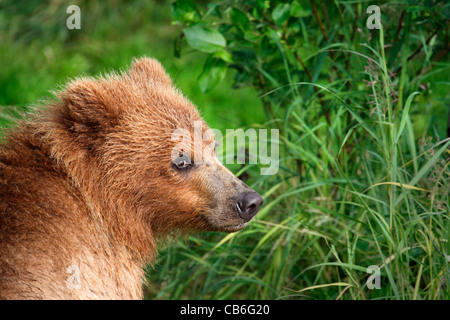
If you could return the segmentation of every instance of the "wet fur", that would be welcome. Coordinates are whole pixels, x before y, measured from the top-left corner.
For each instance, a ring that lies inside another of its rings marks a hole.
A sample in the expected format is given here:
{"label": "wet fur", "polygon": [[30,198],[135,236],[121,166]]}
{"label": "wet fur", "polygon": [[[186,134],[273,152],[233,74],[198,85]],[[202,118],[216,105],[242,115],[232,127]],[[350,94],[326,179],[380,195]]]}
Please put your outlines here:
{"label": "wet fur", "polygon": [[[4,143],[0,144],[0,299],[142,299],[143,268],[155,258],[157,238],[177,230],[220,230],[220,224],[237,224],[236,219],[223,204],[232,197],[230,185],[238,183],[241,191],[247,187],[219,164],[180,174],[171,167],[170,150],[174,147],[170,141],[173,130],[180,127],[192,130],[193,121],[203,121],[195,108],[172,84],[170,79],[157,61],[145,58],[134,61],[130,71],[97,78],[82,78],[74,80],[56,94],[57,99],[45,103],[6,134]],[[79,269],[79,286],[74,285],[73,266]],[[210,175],[224,178],[221,185],[208,180]],[[218,193],[224,199],[216,199]]]}

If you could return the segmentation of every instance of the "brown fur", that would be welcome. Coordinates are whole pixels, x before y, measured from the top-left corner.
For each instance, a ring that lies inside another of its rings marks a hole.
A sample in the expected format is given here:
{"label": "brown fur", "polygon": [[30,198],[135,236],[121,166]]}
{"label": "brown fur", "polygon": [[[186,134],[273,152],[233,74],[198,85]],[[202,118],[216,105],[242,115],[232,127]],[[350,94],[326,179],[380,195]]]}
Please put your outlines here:
{"label": "brown fur", "polygon": [[[173,87],[170,79],[157,61],[146,58],[135,61],[129,72],[108,75],[102,78],[82,78],[69,83],[66,88],[57,93],[57,100],[48,102],[7,134],[0,150],[0,299],[142,299],[143,267],[155,258],[157,238],[176,230],[206,230],[237,231],[246,225],[233,213],[232,202],[236,195],[250,189],[221,165],[213,155],[208,155],[209,165],[202,164],[188,172],[178,172],[174,169],[170,155],[177,142],[171,141],[172,132],[179,127],[192,132],[194,121],[203,121],[194,106]],[[73,286],[73,267],[80,271],[79,286]]]}

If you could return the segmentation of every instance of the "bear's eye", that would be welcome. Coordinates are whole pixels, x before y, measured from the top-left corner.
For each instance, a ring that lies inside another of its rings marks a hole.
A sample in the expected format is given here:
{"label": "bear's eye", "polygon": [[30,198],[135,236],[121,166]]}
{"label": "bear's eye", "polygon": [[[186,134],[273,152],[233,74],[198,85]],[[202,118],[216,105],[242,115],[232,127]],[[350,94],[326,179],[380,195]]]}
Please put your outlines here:
{"label": "bear's eye", "polygon": [[181,169],[186,169],[192,166],[192,164],[189,158],[185,155],[183,155],[174,160],[173,163],[174,164],[176,168]]}

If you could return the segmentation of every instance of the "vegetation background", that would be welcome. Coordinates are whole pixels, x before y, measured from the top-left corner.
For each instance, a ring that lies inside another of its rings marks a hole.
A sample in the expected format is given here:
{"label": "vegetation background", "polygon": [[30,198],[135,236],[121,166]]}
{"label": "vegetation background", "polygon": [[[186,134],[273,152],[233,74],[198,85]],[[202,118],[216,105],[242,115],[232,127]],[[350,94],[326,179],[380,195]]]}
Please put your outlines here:
{"label": "vegetation background", "polygon": [[[264,196],[265,203],[255,220],[243,231],[231,234],[205,233],[174,240],[160,248],[160,255],[154,266],[149,266],[145,297],[149,299],[450,299],[449,193],[450,159],[448,124],[449,118],[449,30],[450,4],[440,0],[380,1],[262,1],[152,1],[26,1],[2,0],[0,7],[0,126],[8,127],[28,109],[73,77],[99,74],[127,67],[133,57],[146,55],[159,59],[174,79],[175,83],[199,108],[211,127],[223,130],[227,128],[274,128],[280,130],[280,171],[274,176],[260,176],[258,165],[230,166],[233,171]],[[71,3],[81,7],[81,30],[68,30],[66,9]],[[379,5],[382,29],[369,29],[366,24],[372,13],[365,12],[370,5]],[[376,283],[368,266],[379,270],[379,288],[370,288]]]}

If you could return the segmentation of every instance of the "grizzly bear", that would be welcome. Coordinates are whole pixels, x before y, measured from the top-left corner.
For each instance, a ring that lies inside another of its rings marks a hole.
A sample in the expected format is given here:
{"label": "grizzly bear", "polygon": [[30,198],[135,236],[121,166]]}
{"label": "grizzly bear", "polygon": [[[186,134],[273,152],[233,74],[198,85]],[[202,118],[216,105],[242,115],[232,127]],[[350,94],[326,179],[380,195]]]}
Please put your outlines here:
{"label": "grizzly bear", "polygon": [[[48,100],[2,136],[3,141],[0,145],[0,299],[143,299],[144,267],[156,258],[156,241],[176,231],[211,231],[234,232],[244,228],[254,216],[262,202],[262,197],[237,178],[220,163],[210,146],[214,143],[214,137],[192,103],[177,90],[159,62],[149,58],[134,59],[130,70],[95,78],[78,78],[56,93],[56,98]],[[202,123],[202,143],[189,143],[187,139],[174,139],[173,132],[181,128],[194,136],[194,123]]]}

